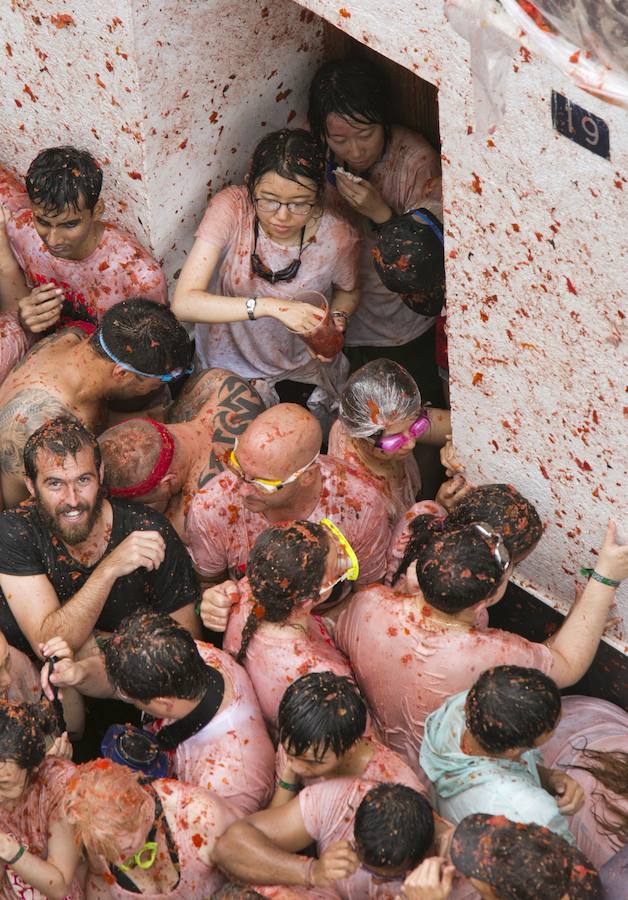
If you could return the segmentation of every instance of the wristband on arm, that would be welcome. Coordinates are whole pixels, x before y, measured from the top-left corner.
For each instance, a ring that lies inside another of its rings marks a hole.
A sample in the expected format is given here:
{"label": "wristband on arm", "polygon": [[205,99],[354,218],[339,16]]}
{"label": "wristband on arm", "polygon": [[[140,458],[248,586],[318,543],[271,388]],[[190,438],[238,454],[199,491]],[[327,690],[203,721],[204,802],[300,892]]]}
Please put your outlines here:
{"label": "wristband on arm", "polygon": [[607,586],[617,588],[621,583],[621,581],[605,577],[601,575],[593,569],[582,567],[580,570],[580,574],[593,579]]}

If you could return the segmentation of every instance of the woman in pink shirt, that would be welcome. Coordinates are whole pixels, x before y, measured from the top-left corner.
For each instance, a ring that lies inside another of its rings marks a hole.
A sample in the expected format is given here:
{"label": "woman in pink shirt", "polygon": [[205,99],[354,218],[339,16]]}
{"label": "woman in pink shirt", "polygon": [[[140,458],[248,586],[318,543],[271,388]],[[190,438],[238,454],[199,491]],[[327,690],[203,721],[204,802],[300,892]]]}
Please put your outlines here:
{"label": "woman in pink shirt", "polygon": [[81,880],[76,873],[80,858],[80,851],[73,828],[64,818],[61,811],[61,803],[75,768],[69,761],[46,756],[44,727],[36,708],[26,704],[10,705],[3,701],[0,706],[0,896],[4,898],[27,897],[58,897],[67,900],[81,900],[84,896]]}
{"label": "woman in pink shirt", "polygon": [[391,525],[395,524],[416,499],[421,487],[421,476],[413,451],[416,443],[443,446],[451,429],[449,410],[427,408],[422,405],[421,395],[414,379],[400,364],[388,359],[380,359],[367,363],[350,377],[341,395],[338,419],[332,427],[329,439],[329,454],[349,463],[375,482],[387,500]]}
{"label": "woman in pink shirt", "polygon": [[377,782],[401,783],[427,795],[430,783],[417,764],[414,770],[399,756],[372,736],[365,736],[367,721],[367,706],[352,680],[329,672],[312,672],[296,680],[286,691],[280,704],[278,716],[278,747],[276,763],[277,787],[271,806],[279,806],[289,802],[302,787],[336,777],[358,777]]}
{"label": "woman in pink shirt", "polygon": [[80,766],[70,783],[62,805],[66,821],[75,826],[88,854],[87,896],[92,900],[117,899],[139,895],[157,900],[168,897],[183,900],[205,900],[224,884],[225,878],[210,860],[214,843],[237,817],[237,812],[216,795],[204,789],[168,779],[150,781],[131,769],[102,758]]}
{"label": "woman in pink shirt", "polygon": [[285,689],[300,676],[313,671],[332,671],[339,675],[352,676],[350,665],[334,644],[321,620],[312,615],[313,608],[328,599],[335,585],[347,579],[354,580],[358,573],[357,559],[346,539],[327,519],[320,524],[299,521],[266,529],[256,541],[246,566],[251,595],[231,613],[223,645],[244,666],[252,681],[265,719],[271,730],[276,729],[278,708]]}
{"label": "woman in pink shirt", "polygon": [[[196,234],[197,239],[182,270],[173,299],[173,310],[180,319],[197,323],[197,348],[203,367],[221,367],[250,379],[265,381],[270,387],[284,379],[326,386],[325,376],[299,336],[319,325],[323,314],[311,304],[298,301],[298,292],[315,291],[326,295],[336,329],[342,332],[359,299],[357,277],[358,235],[344,218],[324,205],[324,156],[317,141],[307,131],[285,129],[266,136],[256,147],[246,185],[226,187],[211,200]],[[341,353],[327,369],[329,378],[340,386],[346,376],[347,364]]]}

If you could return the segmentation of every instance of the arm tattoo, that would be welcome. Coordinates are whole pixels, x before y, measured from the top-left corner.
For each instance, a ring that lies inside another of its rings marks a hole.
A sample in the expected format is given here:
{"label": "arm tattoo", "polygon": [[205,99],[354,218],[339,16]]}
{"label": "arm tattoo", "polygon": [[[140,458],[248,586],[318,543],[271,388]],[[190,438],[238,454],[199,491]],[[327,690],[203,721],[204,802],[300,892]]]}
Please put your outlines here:
{"label": "arm tattoo", "polygon": [[202,488],[214,475],[223,470],[225,453],[233,447],[236,438],[242,434],[248,426],[265,408],[258,394],[247,382],[237,375],[229,375],[224,381],[219,390],[213,422],[214,430],[213,445],[207,465],[199,477],[198,488]]}
{"label": "arm tattoo", "polygon": [[24,474],[23,465],[23,449],[31,434],[47,421],[60,415],[73,416],[73,412],[56,396],[38,388],[24,388],[18,392],[0,408],[0,472],[7,475],[20,476]]}

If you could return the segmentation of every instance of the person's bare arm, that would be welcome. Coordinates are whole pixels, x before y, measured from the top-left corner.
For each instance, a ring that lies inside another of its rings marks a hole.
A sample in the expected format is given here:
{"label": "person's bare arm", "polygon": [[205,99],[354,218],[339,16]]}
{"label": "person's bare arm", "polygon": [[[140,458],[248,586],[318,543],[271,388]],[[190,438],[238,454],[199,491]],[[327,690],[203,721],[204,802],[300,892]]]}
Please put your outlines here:
{"label": "person's bare arm", "polygon": [[[208,293],[206,289],[220,258],[221,248],[197,239],[179,277],[172,302],[172,310],[180,321],[215,324],[244,321],[249,319],[245,304],[246,297],[227,297]],[[297,332],[303,332],[313,329],[322,319],[322,312],[312,305],[275,297],[257,297],[255,318],[270,317],[276,318],[287,327]]]}
{"label": "person's bare arm", "polygon": [[349,317],[355,312],[359,305],[361,297],[359,286],[349,291],[334,287],[330,309],[334,323],[339,330],[344,332],[347,326]]}
{"label": "person's bare arm", "polygon": [[193,602],[169,614],[171,618],[187,630],[196,639],[202,639],[202,634],[201,623],[199,617],[196,612],[197,603]]}
{"label": "person's bare arm", "polygon": [[246,883],[297,885],[323,887],[352,874],[359,864],[355,853],[347,842],[340,842],[328,848],[318,860],[295,855],[314,840],[305,829],[298,797],[280,808],[270,808],[233,824],[218,841],[212,853],[212,860],[230,875]]}
{"label": "person's bare arm", "polygon": [[[165,545],[160,532],[136,531],[127,536],[117,547],[98,564],[81,589],[62,606],[52,585],[46,575],[20,576],[0,574],[0,585],[20,629],[36,653],[40,654],[39,645],[58,635],[64,638],[72,649],[76,650],[88,640],[116,579],[142,567],[149,571],[158,567],[164,559]],[[26,596],[29,603],[23,602]]]}
{"label": "person's bare arm", "polygon": [[66,641],[57,636],[39,647],[45,660],[54,655],[57,659],[52,675],[49,674],[48,666],[44,665],[41,674],[41,684],[43,692],[50,701],[54,698],[50,683],[59,689],[59,696],[65,706],[67,692],[74,691],[87,696],[108,699],[116,696],[116,690],[107,677],[103,655],[93,641],[88,641],[75,656]]}
{"label": "person's bare arm", "polygon": [[[73,878],[80,859],[80,843],[78,845],[73,828],[59,817],[48,822],[48,844],[46,861],[33,852],[26,851],[17,862],[11,866],[20,879],[30,885],[46,897],[61,900],[68,896]],[[4,861],[14,858],[21,845],[14,837],[5,833],[0,833],[0,859]]]}
{"label": "person's bare arm", "polygon": [[449,410],[437,408],[428,407],[427,412],[430,422],[430,428],[417,439],[417,443],[439,447],[443,447],[446,443],[447,439],[451,432],[451,415]]}
{"label": "person's bare arm", "polygon": [[[580,596],[576,600],[564,623],[556,633],[545,642],[555,659],[551,674],[560,689],[574,684],[585,674],[592,662],[606,624],[610,607],[614,600],[616,588],[601,583],[591,578]],[[622,546],[616,542],[616,526],[610,521],[595,566],[595,572],[611,580],[620,581],[628,577],[628,544]]]}
{"label": "person's bare arm", "polygon": [[5,210],[0,204],[0,310],[7,312],[18,312],[18,300],[30,293],[24,275],[12,251],[7,233],[6,226],[9,216]]}

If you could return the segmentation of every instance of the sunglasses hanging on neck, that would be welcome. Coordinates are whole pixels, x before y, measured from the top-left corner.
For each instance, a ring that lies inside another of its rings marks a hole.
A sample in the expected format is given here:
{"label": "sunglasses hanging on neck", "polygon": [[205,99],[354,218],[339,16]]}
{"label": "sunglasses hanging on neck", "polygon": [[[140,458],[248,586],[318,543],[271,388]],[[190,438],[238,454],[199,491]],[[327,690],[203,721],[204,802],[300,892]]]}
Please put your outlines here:
{"label": "sunglasses hanging on neck", "polygon": [[279,282],[290,281],[294,279],[300,269],[305,230],[305,226],[301,229],[299,249],[299,253],[298,257],[292,260],[289,265],[276,272],[272,270],[261,260],[256,251],[259,231],[259,221],[256,215],[254,223],[254,247],[250,257],[252,272],[256,275],[273,284]]}

